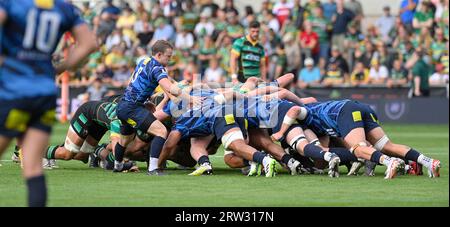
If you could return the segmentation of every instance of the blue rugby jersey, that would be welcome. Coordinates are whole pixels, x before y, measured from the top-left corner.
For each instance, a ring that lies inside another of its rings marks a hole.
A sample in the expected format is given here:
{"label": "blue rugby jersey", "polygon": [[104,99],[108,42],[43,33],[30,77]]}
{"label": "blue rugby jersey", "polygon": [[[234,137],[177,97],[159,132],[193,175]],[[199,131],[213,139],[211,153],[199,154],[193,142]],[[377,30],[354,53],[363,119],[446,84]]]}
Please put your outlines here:
{"label": "blue rugby jersey", "polygon": [[131,102],[136,102],[143,103],[151,96],[158,85],[160,80],[164,78],[168,78],[167,72],[164,66],[160,64],[156,59],[147,57],[147,58],[142,59],[136,67],[131,79],[130,83],[127,87],[124,94],[123,100]]}
{"label": "blue rugby jersey", "polygon": [[79,10],[71,4],[67,3],[63,0],[0,0],[0,9],[6,13],[7,19],[3,25],[0,37],[0,55],[4,62],[0,64],[0,99],[10,100],[31,97],[55,95],[57,92],[54,79],[55,74],[52,62],[52,55],[55,50],[62,35],[66,32],[79,25],[84,23],[81,17]]}
{"label": "blue rugby jersey", "polygon": [[307,104],[305,106],[308,112],[307,116],[304,122],[308,128],[312,130],[318,135],[326,135],[330,136],[337,137],[341,136],[338,125],[337,120],[338,122],[338,117],[343,107],[349,100],[339,100],[335,101],[319,102]]}

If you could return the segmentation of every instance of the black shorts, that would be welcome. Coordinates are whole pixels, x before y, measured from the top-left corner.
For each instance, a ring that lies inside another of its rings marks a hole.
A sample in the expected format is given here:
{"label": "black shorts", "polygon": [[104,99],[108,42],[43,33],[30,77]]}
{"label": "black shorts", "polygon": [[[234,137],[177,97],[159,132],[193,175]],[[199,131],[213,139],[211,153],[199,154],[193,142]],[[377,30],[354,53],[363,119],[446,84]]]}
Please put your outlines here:
{"label": "black shorts", "polygon": [[353,129],[358,128],[364,128],[366,134],[375,128],[380,127],[378,118],[375,112],[369,105],[357,102],[358,101],[350,101],[345,104],[341,110],[337,119],[337,125],[339,133],[341,138],[345,138]]}
{"label": "black shorts", "polygon": [[[95,140],[100,141],[104,135],[108,130],[108,129],[94,122],[90,113],[91,107],[90,103],[86,103],[78,108],[70,122],[72,128],[79,137],[85,139],[88,135],[95,139]],[[92,102],[92,106],[97,103]]]}
{"label": "black shorts", "polygon": [[21,136],[25,133],[28,128],[38,129],[50,134],[55,120],[56,96],[45,96],[41,97],[27,98],[12,100],[4,100],[0,99],[0,135],[11,138]]}
{"label": "black shorts", "polygon": [[221,140],[223,135],[228,131],[231,129],[235,128],[239,128],[243,134],[244,138],[248,137],[247,136],[247,132],[248,124],[246,119],[242,117],[236,117],[232,114],[228,114],[223,117],[217,117],[214,122],[214,134],[217,139],[217,140]]}
{"label": "black shorts", "polygon": [[136,131],[133,129],[138,129],[144,132],[147,132],[151,125],[156,119],[150,111],[146,109],[144,104],[140,103],[129,102],[122,100],[118,103],[117,110],[117,117],[121,120],[122,124],[121,129],[121,135],[131,135]]}

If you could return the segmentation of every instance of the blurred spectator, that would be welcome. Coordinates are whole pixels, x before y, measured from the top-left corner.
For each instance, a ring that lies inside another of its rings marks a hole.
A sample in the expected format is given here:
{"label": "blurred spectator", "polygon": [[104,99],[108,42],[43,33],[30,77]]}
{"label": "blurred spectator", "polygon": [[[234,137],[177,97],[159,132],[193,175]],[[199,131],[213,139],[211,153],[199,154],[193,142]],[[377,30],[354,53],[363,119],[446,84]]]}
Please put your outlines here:
{"label": "blurred spectator", "polygon": [[309,1],[305,4],[304,8],[305,6],[306,12],[305,17],[308,18],[311,14],[312,16],[313,12],[315,9],[316,8],[322,7],[321,2],[318,0],[307,0]]}
{"label": "blurred spectator", "polygon": [[155,23],[155,25],[156,29],[153,37],[150,43],[150,45],[152,45],[158,40],[163,40],[172,41],[173,38],[175,38],[175,32],[173,26],[169,24],[167,24],[166,20],[162,18],[158,18]]}
{"label": "blurred spectator", "polygon": [[220,65],[221,68],[225,70],[225,75],[227,76],[226,81],[231,81],[229,77],[230,73],[231,73],[229,68],[230,66],[230,54],[232,47],[232,42],[231,37],[227,36],[229,35],[225,35],[220,37],[221,38],[216,41],[216,46],[220,47],[217,53],[216,58],[219,59]]}
{"label": "blurred spectator", "polygon": [[205,11],[209,12],[209,13],[212,18],[216,18],[217,16],[217,11],[219,10],[219,6],[211,0],[204,0],[204,1],[201,7],[200,12],[205,12]]}
{"label": "blurred spectator", "polygon": [[194,45],[194,36],[184,28],[183,28],[180,33],[177,34],[175,41],[175,47],[179,49],[188,49],[193,47]]}
{"label": "blurred spectator", "polygon": [[340,52],[338,47],[334,46],[333,45],[331,53],[331,57],[328,61],[328,64],[330,64],[330,62],[335,62],[340,70],[341,70],[343,74],[343,78],[347,80],[348,76],[349,78],[350,69],[348,65],[348,63],[343,57]]}
{"label": "blurred spectator", "polygon": [[345,8],[351,11],[355,16],[354,20],[358,28],[361,28],[361,23],[364,16],[363,8],[362,7],[361,3],[357,0],[349,0],[344,4]]}
{"label": "blurred spectator", "polygon": [[339,86],[344,84],[345,80],[344,73],[340,67],[338,61],[334,58],[332,57],[329,62],[328,67],[324,76],[322,83],[323,85],[328,87],[337,85]]}
{"label": "blurred spectator", "polygon": [[442,56],[441,57],[440,62],[444,67],[444,73],[449,74],[449,42],[447,42],[446,45],[446,50]]}
{"label": "blurred spectator", "polygon": [[248,27],[251,21],[256,20],[256,17],[253,9],[252,6],[247,5],[245,8],[245,14],[241,20],[241,24],[246,28]]}
{"label": "blurred spectator", "polygon": [[225,12],[223,10],[219,9],[217,12],[217,17],[215,21],[214,19],[214,30],[213,35],[214,39],[216,39],[222,34],[223,37],[224,30],[225,31],[228,24],[227,20],[227,16]]}
{"label": "blurred spectator", "polygon": [[205,71],[205,75],[203,81],[204,82],[208,82],[223,83],[225,82],[225,78],[224,74],[225,74],[224,70],[219,66],[219,64],[218,60],[214,57],[212,57],[209,62],[209,66]]}
{"label": "blurred spectator", "polygon": [[288,65],[287,58],[285,50],[285,47],[283,43],[278,43],[276,47],[276,54],[277,58],[275,70],[275,74],[274,79],[276,79],[281,76],[287,73],[288,73]]}
{"label": "blurred spectator", "polygon": [[291,16],[291,20],[294,24],[297,30],[303,27],[304,17],[306,10],[301,4],[301,0],[294,0],[294,4],[292,8],[290,16]]}
{"label": "blurred spectator", "polygon": [[136,35],[139,42],[138,44],[141,45],[146,46],[150,42],[152,38],[154,33],[154,29],[150,23],[149,24],[148,12],[144,12],[140,14],[139,18],[134,25],[134,31]]}
{"label": "blurred spectator", "polygon": [[118,29],[122,29],[123,33],[123,35],[128,37],[131,40],[136,40],[136,34],[134,30],[134,26],[137,20],[137,19],[131,8],[125,8],[122,12],[117,21],[116,26]]}
{"label": "blurred spectator", "polygon": [[126,56],[125,55],[125,48],[120,46],[121,45],[117,45],[113,47],[111,53],[105,56],[105,60],[104,61],[105,65],[113,70],[113,71],[119,68],[121,64],[128,63],[128,60]]}
{"label": "blurred spectator", "polygon": [[403,86],[407,85],[407,77],[408,71],[403,67],[403,63],[400,59],[396,59],[393,63],[393,67],[391,71],[390,75],[387,81],[387,87],[392,88],[392,87]]}
{"label": "blurred spectator", "polygon": [[211,36],[213,33],[214,29],[214,25],[209,18],[210,18],[210,13],[207,11],[203,11],[200,15],[200,21],[195,27],[194,32],[197,38],[200,38],[204,36]]}
{"label": "blurred spectator", "polygon": [[390,31],[391,31],[395,24],[395,17],[391,15],[390,8],[389,6],[384,6],[383,9],[383,16],[382,16],[379,18],[377,20],[375,24],[379,29],[380,34],[383,41],[383,42],[388,43],[392,42],[389,36]]}
{"label": "blurred spectator", "polygon": [[132,41],[128,36],[124,36],[122,32],[122,29],[115,29],[112,34],[108,36],[105,43],[106,51],[110,51],[114,48],[113,47],[118,45],[122,42],[125,42],[127,47],[131,47],[132,43]]}
{"label": "blurred spectator", "polygon": [[136,16],[141,19],[143,14],[147,14],[148,17],[148,13],[142,1],[143,0],[138,0],[136,6]]}
{"label": "blurred spectator", "polygon": [[339,49],[342,54],[344,51],[344,45],[345,35],[347,28],[348,24],[354,19],[355,15],[349,10],[344,8],[343,1],[344,0],[338,0],[336,5],[337,7],[336,11],[332,18],[333,28],[332,45],[336,45]]}
{"label": "blurred spectator", "polygon": [[441,28],[437,28],[435,31],[435,38],[432,44],[431,43],[431,48],[432,58],[434,62],[438,62],[442,55],[443,56],[444,55],[446,50],[447,50],[446,44],[448,43],[448,40],[445,39],[443,30]]}
{"label": "blurred spectator", "polygon": [[102,82],[106,83],[110,83],[112,79],[113,75],[114,77],[114,73],[112,70],[105,66],[105,64],[101,64],[97,66],[95,73],[95,78],[98,78],[102,80]]}
{"label": "blurred spectator", "polygon": [[129,64],[125,62],[121,62],[118,69],[114,71],[114,76],[113,76],[111,84],[113,87],[122,88],[127,86],[130,77],[130,73],[128,65]]}
{"label": "blurred spectator", "polygon": [[256,17],[257,21],[262,22],[265,18],[266,13],[271,11],[271,1],[269,0],[263,0],[262,3],[260,10],[256,15]]}
{"label": "blurred spectator", "polygon": [[102,99],[107,92],[108,90],[106,86],[102,83],[102,79],[100,78],[96,78],[92,84],[93,85],[89,86],[86,92],[88,94],[90,102],[91,101],[97,101]]}
{"label": "blurred spectator", "polygon": [[293,3],[286,0],[279,0],[274,6],[272,11],[273,13],[276,17],[279,23],[279,26],[283,26],[283,25],[285,21],[290,15],[291,11],[293,8]]}
{"label": "blurred spectator", "polygon": [[318,59],[319,53],[319,38],[317,34],[312,30],[312,26],[310,21],[305,21],[304,26],[304,31],[300,33],[300,46],[302,49],[302,55],[303,59],[305,59],[309,57],[313,58],[315,62],[317,62],[319,58]]}
{"label": "blurred spectator", "polygon": [[330,21],[329,21],[324,17],[322,8],[319,7],[314,10],[314,14],[310,16],[308,20],[310,21],[313,27],[313,31],[318,35],[319,39],[319,51],[320,49],[319,58],[319,68],[324,68],[325,64],[329,57],[330,47],[329,41],[329,37],[328,35],[332,28],[331,25]]}
{"label": "blurred spectator", "polygon": [[215,55],[217,51],[217,50],[211,37],[212,36],[204,36],[204,38],[200,40],[199,41],[199,53],[198,58],[200,62],[200,72],[202,76],[203,76],[206,69],[207,68],[210,61]]}
{"label": "blurred spectator", "polygon": [[299,76],[297,85],[302,89],[304,89],[311,85],[320,85],[321,75],[319,68],[314,66],[314,61],[312,58],[308,58],[304,60],[304,65],[305,67],[299,72]]}
{"label": "blurred spectator", "polygon": [[400,7],[400,11],[399,12],[401,20],[403,24],[409,32],[412,32],[412,25],[415,12],[417,5],[419,2],[419,0],[402,0]]}
{"label": "blurred spectator", "polygon": [[370,84],[379,85],[384,85],[386,82],[389,76],[389,72],[386,66],[380,64],[379,60],[375,58],[374,57],[371,61],[371,66],[369,74]]}
{"label": "blurred spectator", "polygon": [[355,65],[355,66],[352,73],[351,72],[350,81],[351,85],[353,86],[368,85],[369,83],[369,71],[364,65],[362,62],[357,62]]}
{"label": "blurred spectator", "polygon": [[362,63],[366,66],[364,67],[369,68],[370,67],[372,62],[371,62],[374,57],[375,50],[373,45],[371,41],[366,38],[360,47],[361,48],[356,49],[355,52],[355,61],[363,62]]}
{"label": "blurred spectator", "polygon": [[272,12],[268,11],[266,13],[265,20],[263,22],[271,29],[275,32],[279,32],[280,28],[280,26],[279,22]]}
{"label": "blurred spectator", "polygon": [[356,50],[360,48],[360,44],[364,39],[365,37],[360,31],[354,23],[350,23],[348,29],[348,30],[345,36],[344,45],[346,51],[345,54],[349,64],[352,65],[354,60]]}
{"label": "blurred spectator", "polygon": [[431,50],[430,50],[432,42],[433,42],[433,38],[430,33],[429,29],[425,28],[422,28],[419,34],[416,34],[411,37],[411,41],[415,49],[416,48],[420,46],[424,48],[430,52],[431,54]]}
{"label": "blurred spectator", "polygon": [[435,68],[435,72],[429,79],[430,86],[431,85],[444,85],[449,83],[449,77],[448,73],[444,73],[444,67],[442,64],[438,64]]}
{"label": "blurred spectator", "polygon": [[427,97],[430,95],[429,84],[429,75],[430,77],[429,69],[429,65],[424,61],[422,48],[418,48],[415,52],[416,56],[417,54],[418,59],[413,66],[412,71],[412,75],[413,77],[412,82],[413,96],[416,97]]}
{"label": "blurred spectator", "polygon": [[188,0],[184,2],[186,7],[182,15],[181,24],[183,29],[189,32],[193,33],[195,27],[199,20],[198,12],[195,9],[192,0]]}
{"label": "blurred spectator", "polygon": [[239,24],[238,15],[232,10],[227,13],[227,20],[229,24],[226,28],[226,30],[229,36],[232,37],[233,40],[243,36],[244,34],[244,30],[243,26]]}
{"label": "blurred spectator", "polygon": [[93,25],[93,21],[96,15],[96,12],[91,9],[89,1],[85,1],[84,3],[83,1],[83,6],[81,12],[82,10],[82,15],[83,19],[89,24],[92,29]]}
{"label": "blurred spectator", "polygon": [[281,28],[280,33],[279,31],[280,36],[283,36],[287,34],[288,33],[292,34],[294,37],[298,37],[299,30],[297,26],[296,25],[295,21],[290,17],[288,17],[285,21],[284,25]]}
{"label": "blurred spectator", "polygon": [[431,11],[429,2],[421,1],[420,6],[418,11],[414,13],[413,22],[413,27],[415,30],[416,34],[420,33],[420,32],[423,28],[427,29],[431,29],[432,25],[433,27],[434,17],[433,12]]}
{"label": "blurred spectator", "polygon": [[379,59],[380,64],[385,66],[389,69],[388,70],[392,69],[393,65],[393,62],[396,56],[398,55],[396,54],[389,53],[387,48],[385,44],[381,41],[380,41],[376,43],[376,48],[373,58],[375,58]]}
{"label": "blurred spectator", "polygon": [[333,16],[335,13],[337,9],[336,3],[335,0],[329,0],[323,4],[324,17],[329,21],[331,21]]}
{"label": "blurred spectator", "polygon": [[225,10],[225,13],[233,12],[237,17],[239,14],[238,10],[235,8],[234,4],[234,0],[225,0],[225,5],[223,9],[224,12]]}
{"label": "blurred spectator", "polygon": [[[285,44],[285,48],[287,60],[287,72],[294,73],[292,74],[297,74],[297,72],[301,65],[301,59],[302,61],[300,48],[298,44],[298,43],[294,37],[291,33],[287,33],[283,38],[283,43]],[[293,79],[296,80],[297,78]]]}
{"label": "blurred spectator", "polygon": [[121,10],[113,4],[113,0],[106,0],[107,5],[106,6],[100,13],[106,15],[104,16],[110,18],[114,20],[116,20],[118,19],[121,12]]}
{"label": "blurred spectator", "polygon": [[407,32],[403,25],[399,16],[395,17],[395,22],[393,28],[390,30],[389,35],[389,42],[390,46],[392,46],[394,42],[394,41],[399,35],[399,31],[401,30],[405,31],[402,33],[407,33]]}

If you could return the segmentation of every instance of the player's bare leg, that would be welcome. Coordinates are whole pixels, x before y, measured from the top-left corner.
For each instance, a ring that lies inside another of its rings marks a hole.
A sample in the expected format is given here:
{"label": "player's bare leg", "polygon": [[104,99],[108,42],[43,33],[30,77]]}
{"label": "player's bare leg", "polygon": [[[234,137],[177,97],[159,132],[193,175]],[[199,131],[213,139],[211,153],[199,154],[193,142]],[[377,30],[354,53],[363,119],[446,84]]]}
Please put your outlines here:
{"label": "player's bare leg", "polygon": [[374,145],[375,148],[391,156],[403,158],[407,160],[413,161],[425,166],[428,170],[429,177],[440,177],[440,160],[430,158],[415,150],[405,145],[393,143],[387,136],[381,127],[377,127],[370,131],[367,136],[369,142]]}
{"label": "player's bare leg", "polygon": [[[43,175],[42,158],[44,154],[45,148],[47,147],[50,136],[49,134],[40,130],[32,128],[29,128],[26,132],[24,136],[24,140],[23,145],[24,156],[23,160],[24,164],[23,174],[27,181],[29,188],[28,192],[29,192],[28,196],[29,206],[45,206],[47,198],[47,193],[44,176]],[[31,191],[30,186],[33,183],[33,188]],[[32,182],[34,182],[35,181],[40,185],[36,185]]]}
{"label": "player's bare leg", "polygon": [[188,175],[196,176],[199,176],[205,173],[206,174],[208,175],[212,174],[212,168],[208,155],[207,147],[214,138],[214,136],[210,135],[211,136],[195,138],[191,138],[191,146],[190,153],[193,159],[196,160],[199,166],[195,171]]}
{"label": "player's bare leg", "polygon": [[279,161],[290,171],[292,175],[297,175],[301,166],[300,162],[296,161],[290,154],[286,154],[281,146],[274,143],[270,138],[266,130],[258,129],[252,129],[249,131],[250,139],[250,144],[257,149],[263,150],[272,155],[275,159]]}
{"label": "player's bare leg", "polygon": [[395,177],[398,171],[402,164],[397,159],[383,154],[379,151],[374,148],[367,145],[364,129],[359,127],[354,129],[349,133],[345,136],[344,140],[346,144],[347,148],[349,148],[352,153],[358,158],[362,158],[363,159],[372,161],[386,166],[387,168],[386,172],[385,179],[390,179]]}
{"label": "player's bare leg", "polygon": [[266,173],[266,177],[274,177],[276,173],[276,161],[273,159],[258,151],[254,148],[248,145],[245,141],[242,133],[239,128],[234,128],[229,130],[223,135],[222,139],[222,143],[225,149],[231,150],[237,155],[247,160],[252,160],[263,165],[265,169]]}

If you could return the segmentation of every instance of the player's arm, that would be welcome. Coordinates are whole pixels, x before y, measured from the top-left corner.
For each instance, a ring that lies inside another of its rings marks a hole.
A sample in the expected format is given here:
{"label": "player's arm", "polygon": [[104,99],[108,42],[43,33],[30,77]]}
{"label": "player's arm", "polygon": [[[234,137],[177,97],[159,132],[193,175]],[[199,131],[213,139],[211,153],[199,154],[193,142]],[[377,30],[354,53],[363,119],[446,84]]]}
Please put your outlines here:
{"label": "player's arm", "polygon": [[205,98],[191,96],[187,93],[182,90],[177,84],[173,83],[167,78],[162,78],[164,79],[159,80],[159,84],[166,94],[171,95],[175,97],[180,98],[183,100],[187,100],[195,106],[200,105],[202,101]]}
{"label": "player's arm", "polygon": [[156,108],[156,110],[153,114],[157,120],[162,121],[163,121],[171,117],[170,112],[170,106],[168,106],[169,97],[165,94],[164,97],[164,99],[160,102]]}
{"label": "player's arm", "polygon": [[0,26],[2,26],[6,21],[7,17],[7,13],[1,4],[0,2]]}
{"label": "player's arm", "polygon": [[81,24],[71,29],[71,31],[77,43],[76,44],[75,48],[72,48],[69,53],[67,59],[60,64],[55,67],[56,74],[60,74],[67,70],[75,70],[80,63],[92,52],[97,48],[97,42],[94,34],[89,28],[87,24]]}
{"label": "player's arm", "polygon": [[241,53],[242,45],[242,41],[239,39],[238,38],[233,44],[230,56],[230,71],[233,82],[237,81],[238,65],[238,61]]}
{"label": "player's arm", "polygon": [[177,146],[177,143],[181,140],[181,136],[182,136],[181,132],[176,130],[172,130],[169,134],[167,139],[163,147],[159,157],[158,163],[158,167],[159,169],[163,169],[163,165],[168,158],[173,155],[176,150]]}

